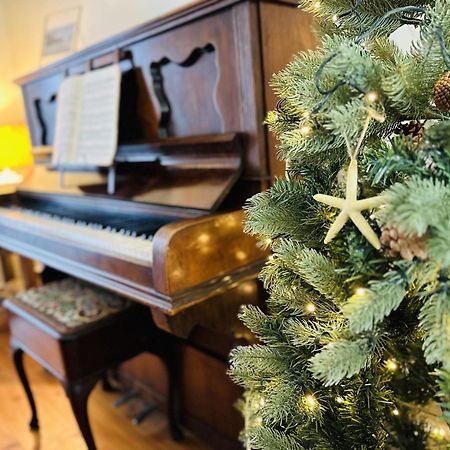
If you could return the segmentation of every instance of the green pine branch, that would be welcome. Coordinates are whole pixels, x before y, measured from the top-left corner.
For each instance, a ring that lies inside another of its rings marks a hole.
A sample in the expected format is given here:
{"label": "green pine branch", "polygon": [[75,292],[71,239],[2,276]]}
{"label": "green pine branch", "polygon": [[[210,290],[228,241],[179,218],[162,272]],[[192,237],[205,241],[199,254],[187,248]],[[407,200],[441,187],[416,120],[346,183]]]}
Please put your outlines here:
{"label": "green pine branch", "polygon": [[369,341],[364,338],[353,340],[341,340],[327,345],[309,361],[309,367],[314,377],[323,382],[325,386],[336,385],[344,379],[352,377],[370,365],[372,350]]}
{"label": "green pine branch", "polygon": [[397,271],[388,271],[382,279],[371,283],[369,289],[362,289],[361,292],[356,292],[342,308],[343,314],[348,320],[350,330],[355,333],[359,333],[365,331],[372,331],[378,323],[399,307],[405,297],[406,293],[407,281],[402,274]]}
{"label": "green pine branch", "polygon": [[420,312],[420,325],[424,333],[424,340],[423,345],[425,357],[429,364],[440,363],[444,363],[444,369],[450,370],[450,298],[447,288],[430,296],[425,302]]}

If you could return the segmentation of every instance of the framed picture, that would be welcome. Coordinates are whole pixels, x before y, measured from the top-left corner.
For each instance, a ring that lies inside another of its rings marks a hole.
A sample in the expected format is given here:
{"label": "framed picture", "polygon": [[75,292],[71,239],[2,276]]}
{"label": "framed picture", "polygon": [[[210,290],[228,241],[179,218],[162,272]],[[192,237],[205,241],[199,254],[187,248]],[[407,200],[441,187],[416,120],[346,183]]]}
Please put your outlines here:
{"label": "framed picture", "polygon": [[55,55],[59,55],[75,51],[77,42],[79,25],[81,13],[81,7],[75,7],[69,9],[53,12],[45,17],[44,26],[44,36],[41,57],[44,58]]}

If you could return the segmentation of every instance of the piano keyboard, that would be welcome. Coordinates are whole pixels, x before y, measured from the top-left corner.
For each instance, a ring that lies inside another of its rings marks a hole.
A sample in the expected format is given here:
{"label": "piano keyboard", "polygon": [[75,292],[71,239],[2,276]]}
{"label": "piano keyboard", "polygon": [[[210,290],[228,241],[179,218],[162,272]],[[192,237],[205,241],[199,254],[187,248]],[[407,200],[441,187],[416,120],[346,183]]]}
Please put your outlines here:
{"label": "piano keyboard", "polygon": [[79,245],[81,247],[137,264],[152,267],[152,236],[139,235],[135,232],[122,229],[120,230],[95,223],[89,223],[46,213],[20,208],[6,208],[0,207],[0,220],[15,221],[19,223],[26,223],[29,227],[34,228],[64,241]]}

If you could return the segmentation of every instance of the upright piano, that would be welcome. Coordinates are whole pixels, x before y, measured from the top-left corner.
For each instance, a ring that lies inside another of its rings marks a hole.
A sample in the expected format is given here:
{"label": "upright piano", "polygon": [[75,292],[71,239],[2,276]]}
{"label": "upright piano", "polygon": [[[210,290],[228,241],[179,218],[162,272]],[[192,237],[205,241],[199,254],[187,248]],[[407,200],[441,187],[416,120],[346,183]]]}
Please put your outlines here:
{"label": "upright piano", "polygon": [[[118,63],[122,69],[119,145],[116,161],[117,186],[114,195],[107,194],[107,176],[102,170],[85,173],[66,173],[62,185],[58,173],[44,164],[34,165],[16,193],[0,196],[0,246],[65,273],[107,288],[150,307],[156,324],[179,338],[178,354],[181,372],[183,423],[208,440],[214,449],[238,449],[237,434],[242,425],[239,415],[232,406],[239,392],[226,375],[228,351],[246,335],[236,318],[239,304],[262,301],[257,275],[267,255],[252,238],[243,233],[241,207],[246,198],[268,186],[272,178],[284,171],[276,157],[275,144],[262,125],[266,111],[274,107],[274,97],[267,84],[271,75],[289,61],[294,52],[314,46],[309,16],[296,8],[296,0],[204,0],[99,43],[16,80],[21,85],[33,147],[52,147],[59,86],[66,77]],[[159,381],[157,363],[147,355],[129,363],[123,372],[132,383],[152,386],[153,393],[164,395],[165,387]]]}

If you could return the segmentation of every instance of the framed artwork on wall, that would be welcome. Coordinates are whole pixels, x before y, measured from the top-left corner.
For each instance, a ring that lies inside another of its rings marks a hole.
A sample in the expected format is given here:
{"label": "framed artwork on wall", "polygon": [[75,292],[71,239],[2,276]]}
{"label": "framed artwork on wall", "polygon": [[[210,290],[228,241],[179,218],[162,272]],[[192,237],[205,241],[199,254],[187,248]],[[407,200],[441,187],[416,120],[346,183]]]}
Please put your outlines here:
{"label": "framed artwork on wall", "polygon": [[68,9],[52,12],[46,15],[44,22],[44,32],[42,49],[41,54],[41,62],[44,63],[48,62],[48,59],[64,56],[76,50],[79,31],[79,27],[81,14],[81,6]]}

